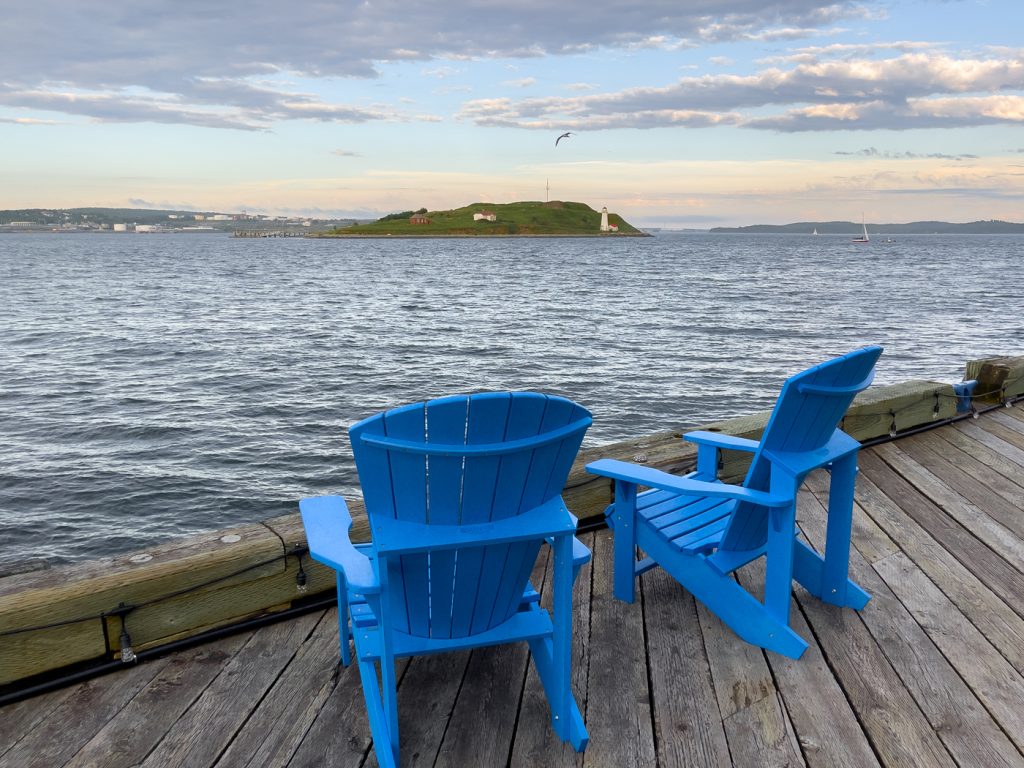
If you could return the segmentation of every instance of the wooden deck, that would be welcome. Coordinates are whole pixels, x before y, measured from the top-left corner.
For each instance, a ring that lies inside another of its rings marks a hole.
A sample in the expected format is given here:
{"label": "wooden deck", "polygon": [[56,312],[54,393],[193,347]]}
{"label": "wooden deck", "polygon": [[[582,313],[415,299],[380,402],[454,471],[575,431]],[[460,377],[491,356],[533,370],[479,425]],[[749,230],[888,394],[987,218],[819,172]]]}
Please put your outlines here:
{"label": "wooden deck", "polygon": [[[595,559],[580,575],[576,591],[574,681],[592,738],[582,758],[561,746],[550,730],[548,708],[524,644],[423,658],[402,664],[399,702],[404,766],[824,766],[1024,766],[1024,406],[999,411],[862,451],[854,526],[853,577],[874,596],[862,614],[826,606],[796,589],[792,624],[811,646],[796,662],[746,646],[659,569],[642,576],[637,603],[626,605],[612,598],[610,533],[587,534]],[[330,610],[246,632],[0,709],[0,766],[375,766],[357,671],[338,668],[336,612]],[[799,523],[808,541],[820,548],[824,530],[824,485],[812,476],[801,498]],[[763,574],[752,566],[739,576],[755,585]],[[534,575],[542,582],[549,563],[543,553]]]}

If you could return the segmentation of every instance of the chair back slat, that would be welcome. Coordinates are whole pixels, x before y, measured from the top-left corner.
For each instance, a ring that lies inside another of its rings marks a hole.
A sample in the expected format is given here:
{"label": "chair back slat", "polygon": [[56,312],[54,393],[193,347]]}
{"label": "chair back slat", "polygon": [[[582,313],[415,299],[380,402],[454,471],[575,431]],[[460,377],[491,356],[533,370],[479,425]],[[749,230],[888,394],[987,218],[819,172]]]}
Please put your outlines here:
{"label": "chair back slat", "polygon": [[[826,445],[858,392],[869,384],[874,365],[883,350],[871,345],[810,368],[790,378],[784,383],[744,482],[744,486],[756,490],[769,490],[771,466],[763,451],[790,452],[812,452]],[[720,550],[748,551],[762,546],[766,540],[768,520],[765,508],[739,502],[735,508],[720,544]]]}
{"label": "chair back slat", "polygon": [[[350,431],[371,526],[378,515],[431,525],[455,526],[493,521],[524,514],[560,494],[591,417],[589,412],[567,399],[517,391],[450,397],[396,409],[353,426]],[[507,620],[518,610],[541,540],[483,546],[468,540],[465,547],[393,558],[388,571],[389,587],[394,587],[390,608],[397,627],[417,636],[460,637],[485,631]],[[518,441],[510,450],[492,454],[470,450],[474,446],[489,446]],[[362,441],[362,434],[375,436],[372,442]],[[437,454],[430,451],[431,443],[440,446]],[[460,456],[459,446],[468,447]]]}

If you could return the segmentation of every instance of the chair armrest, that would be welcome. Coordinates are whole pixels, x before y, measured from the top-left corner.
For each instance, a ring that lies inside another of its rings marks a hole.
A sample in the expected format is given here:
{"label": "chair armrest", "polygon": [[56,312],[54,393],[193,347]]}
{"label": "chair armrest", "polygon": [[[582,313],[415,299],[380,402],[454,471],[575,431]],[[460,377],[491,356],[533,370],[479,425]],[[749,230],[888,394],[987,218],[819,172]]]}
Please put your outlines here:
{"label": "chair armrest", "polygon": [[408,554],[433,550],[454,549],[469,546],[510,543],[551,537],[576,531],[576,522],[559,496],[533,509],[520,515],[491,522],[465,525],[447,524],[429,524],[393,519],[373,519],[372,524],[376,551],[381,555]]}
{"label": "chair armrest", "polygon": [[683,440],[701,445],[709,445],[721,449],[725,449],[752,452],[756,451],[760,444],[758,441],[715,432],[703,431],[696,431],[683,434]]}
{"label": "chair armrest", "polygon": [[311,556],[316,560],[341,572],[351,590],[363,594],[375,594],[380,592],[380,585],[371,560],[357,549],[350,541],[349,532],[353,522],[344,499],[338,496],[326,496],[303,499],[299,502],[300,511]]}
{"label": "chair armrest", "polygon": [[698,448],[696,477],[705,481],[716,481],[719,465],[719,451],[723,449],[752,452],[757,450],[760,444],[756,441],[724,434],[706,431],[695,431],[683,435],[683,439],[689,442],[697,444]]}
{"label": "chair armrest", "polygon": [[611,459],[602,459],[585,466],[588,472],[618,480],[690,496],[699,496],[732,499],[756,504],[767,507],[782,507],[791,503],[792,499],[725,483],[704,481],[672,475],[656,469]]}
{"label": "chair armrest", "polygon": [[[573,545],[572,552],[573,566],[577,569],[591,560],[592,554],[590,549],[580,541],[577,537],[573,536]],[[554,546],[554,537],[547,537],[546,540],[549,546]]]}

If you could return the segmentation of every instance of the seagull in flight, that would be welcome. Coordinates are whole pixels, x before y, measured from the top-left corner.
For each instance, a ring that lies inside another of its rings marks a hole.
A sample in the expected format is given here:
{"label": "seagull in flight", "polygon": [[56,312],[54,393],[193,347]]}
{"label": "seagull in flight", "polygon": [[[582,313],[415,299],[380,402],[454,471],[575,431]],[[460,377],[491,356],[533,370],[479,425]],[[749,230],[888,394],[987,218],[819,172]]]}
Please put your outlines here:
{"label": "seagull in flight", "polygon": [[555,144],[556,147],[560,141],[573,135],[575,135],[571,132],[567,132],[557,137]]}

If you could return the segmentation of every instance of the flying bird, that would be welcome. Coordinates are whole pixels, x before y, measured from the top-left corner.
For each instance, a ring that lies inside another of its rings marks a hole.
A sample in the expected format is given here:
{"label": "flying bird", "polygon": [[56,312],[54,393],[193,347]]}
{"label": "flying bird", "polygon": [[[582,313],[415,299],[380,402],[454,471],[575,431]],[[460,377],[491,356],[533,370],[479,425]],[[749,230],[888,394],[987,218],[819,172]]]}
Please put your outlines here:
{"label": "flying bird", "polygon": [[560,141],[565,138],[567,138],[573,135],[575,135],[571,132],[567,132],[557,137],[555,144],[556,147]]}

